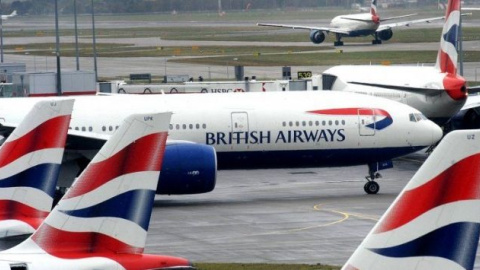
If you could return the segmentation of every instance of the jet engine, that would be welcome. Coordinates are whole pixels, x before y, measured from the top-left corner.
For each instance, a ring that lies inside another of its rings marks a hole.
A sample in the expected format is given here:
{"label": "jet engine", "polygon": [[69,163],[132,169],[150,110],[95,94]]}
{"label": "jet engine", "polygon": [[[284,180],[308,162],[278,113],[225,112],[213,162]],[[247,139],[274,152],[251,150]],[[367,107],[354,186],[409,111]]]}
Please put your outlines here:
{"label": "jet engine", "polygon": [[213,147],[201,144],[182,141],[168,141],[166,148],[159,180],[156,193],[164,195],[171,195],[194,194],[204,193],[212,191],[215,187],[216,181],[217,166],[216,153]]}
{"label": "jet engine", "polygon": [[314,44],[318,44],[322,43],[325,39],[325,35],[323,31],[317,30],[312,30],[310,33],[310,39]]}
{"label": "jet engine", "polygon": [[480,127],[480,108],[476,107],[478,108],[471,108],[464,110],[459,111],[455,116],[453,116],[447,124],[445,128],[447,132],[460,129],[479,129]]}
{"label": "jet engine", "polygon": [[393,35],[393,31],[390,29],[385,29],[387,30],[380,31],[378,34],[378,38],[379,38],[384,41],[390,40],[391,39]]}

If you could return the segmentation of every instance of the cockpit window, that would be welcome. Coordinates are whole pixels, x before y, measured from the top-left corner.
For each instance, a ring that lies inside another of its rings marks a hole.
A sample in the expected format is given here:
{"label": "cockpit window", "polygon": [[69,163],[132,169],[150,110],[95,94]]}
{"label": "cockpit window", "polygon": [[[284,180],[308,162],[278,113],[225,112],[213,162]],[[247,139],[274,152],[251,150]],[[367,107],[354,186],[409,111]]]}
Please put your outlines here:
{"label": "cockpit window", "polygon": [[417,122],[428,119],[421,113],[411,113],[410,115],[409,113],[409,118],[411,122]]}

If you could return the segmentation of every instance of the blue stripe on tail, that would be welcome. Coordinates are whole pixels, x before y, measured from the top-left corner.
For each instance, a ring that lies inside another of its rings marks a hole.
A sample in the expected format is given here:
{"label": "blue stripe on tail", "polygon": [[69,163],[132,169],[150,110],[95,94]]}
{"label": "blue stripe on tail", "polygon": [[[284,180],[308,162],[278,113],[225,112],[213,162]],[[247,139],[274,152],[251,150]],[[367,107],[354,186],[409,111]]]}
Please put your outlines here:
{"label": "blue stripe on tail", "polygon": [[480,230],[480,224],[474,223],[463,222],[461,223],[454,223],[438,229],[407,243],[392,247],[385,248],[369,249],[373,252],[388,257],[402,258],[411,257],[439,257],[456,262],[464,268],[468,270],[473,269]]}
{"label": "blue stripe on tail", "polygon": [[109,217],[120,218],[132,221],[140,226],[145,230],[149,230],[148,229],[155,193],[155,191],[151,190],[132,190],[118,195],[96,205],[82,209],[66,211],[61,211],[65,214],[82,218]]}

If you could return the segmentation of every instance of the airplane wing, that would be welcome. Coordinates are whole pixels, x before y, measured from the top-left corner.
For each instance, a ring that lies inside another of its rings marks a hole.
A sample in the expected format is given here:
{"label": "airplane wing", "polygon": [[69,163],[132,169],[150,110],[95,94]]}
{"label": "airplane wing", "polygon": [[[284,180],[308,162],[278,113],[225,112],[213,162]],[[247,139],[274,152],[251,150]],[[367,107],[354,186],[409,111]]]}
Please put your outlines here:
{"label": "airplane wing", "polygon": [[478,93],[480,92],[480,85],[477,86],[469,87],[468,88],[468,92],[469,94]]}
{"label": "airplane wing", "polygon": [[461,8],[463,12],[464,10],[467,11],[480,11],[480,7],[476,8],[472,8],[474,7],[470,8],[463,7]]}
{"label": "airplane wing", "polygon": [[92,132],[85,132],[73,130],[69,130],[66,143],[66,149],[87,150],[96,150],[100,149],[103,145],[112,135],[94,133]]}
{"label": "airplane wing", "polygon": [[422,19],[413,20],[409,21],[398,22],[386,24],[381,24],[378,28],[376,32],[381,32],[381,31],[397,27],[405,26],[409,26],[413,24],[424,23],[429,23],[435,21],[442,20],[446,17],[445,16],[442,16],[438,17],[434,17]]}
{"label": "airplane wing", "polygon": [[392,20],[399,19],[403,18],[410,17],[417,15],[416,13],[414,14],[410,14],[398,16],[385,18],[381,18],[380,21],[380,22]]}
{"label": "airplane wing", "polygon": [[273,24],[262,23],[257,23],[257,26],[266,26],[273,27],[286,28],[295,29],[312,30],[316,30],[328,32],[343,34],[348,35],[350,32],[347,30],[339,28],[323,27],[308,26],[294,25]]}
{"label": "airplane wing", "polygon": [[348,83],[356,85],[360,85],[367,86],[382,88],[395,90],[399,90],[409,92],[416,93],[420,93],[424,94],[428,96],[434,96],[442,94],[442,89],[429,89],[412,87],[402,86],[389,85],[370,83],[365,83],[361,82],[349,81]]}

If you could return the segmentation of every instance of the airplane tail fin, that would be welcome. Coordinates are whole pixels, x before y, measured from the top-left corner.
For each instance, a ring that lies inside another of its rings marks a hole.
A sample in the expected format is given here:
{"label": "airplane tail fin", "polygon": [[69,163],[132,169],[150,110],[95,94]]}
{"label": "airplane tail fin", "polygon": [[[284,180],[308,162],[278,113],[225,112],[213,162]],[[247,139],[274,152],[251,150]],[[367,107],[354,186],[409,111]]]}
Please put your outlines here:
{"label": "airplane tail fin", "polygon": [[41,101],[36,104],[0,148],[0,237],[4,237],[16,235],[33,233],[50,211],[52,204],[60,166],[63,156],[68,128],[73,107],[74,100],[63,100],[61,101]]}
{"label": "airplane tail fin", "polygon": [[370,12],[372,16],[378,16],[377,9],[377,0],[372,0],[371,5]]}
{"label": "airplane tail fin", "polygon": [[472,131],[456,131],[449,134],[445,137],[411,180],[350,258],[342,269],[346,270],[361,269],[387,269],[391,270],[410,269],[424,270],[431,269],[473,269],[480,232],[480,130]]}
{"label": "airplane tail fin", "polygon": [[460,10],[460,0],[449,0],[446,7],[445,19],[445,23],[443,28],[441,37],[440,42],[440,48],[438,52],[437,59],[435,67],[444,73],[455,75],[457,74],[457,64],[458,54],[457,50],[461,11]]}
{"label": "airplane tail fin", "polygon": [[9,16],[9,17],[13,17],[17,15],[17,11],[15,9]]}
{"label": "airplane tail fin", "polygon": [[166,143],[168,129],[171,113],[161,113],[157,114],[138,114],[127,117],[122,125],[105,144],[46,219],[37,231],[32,235],[31,240],[46,252],[55,256],[63,258],[80,258],[98,256],[98,254],[123,254],[141,254],[144,249],[156,189]]}

